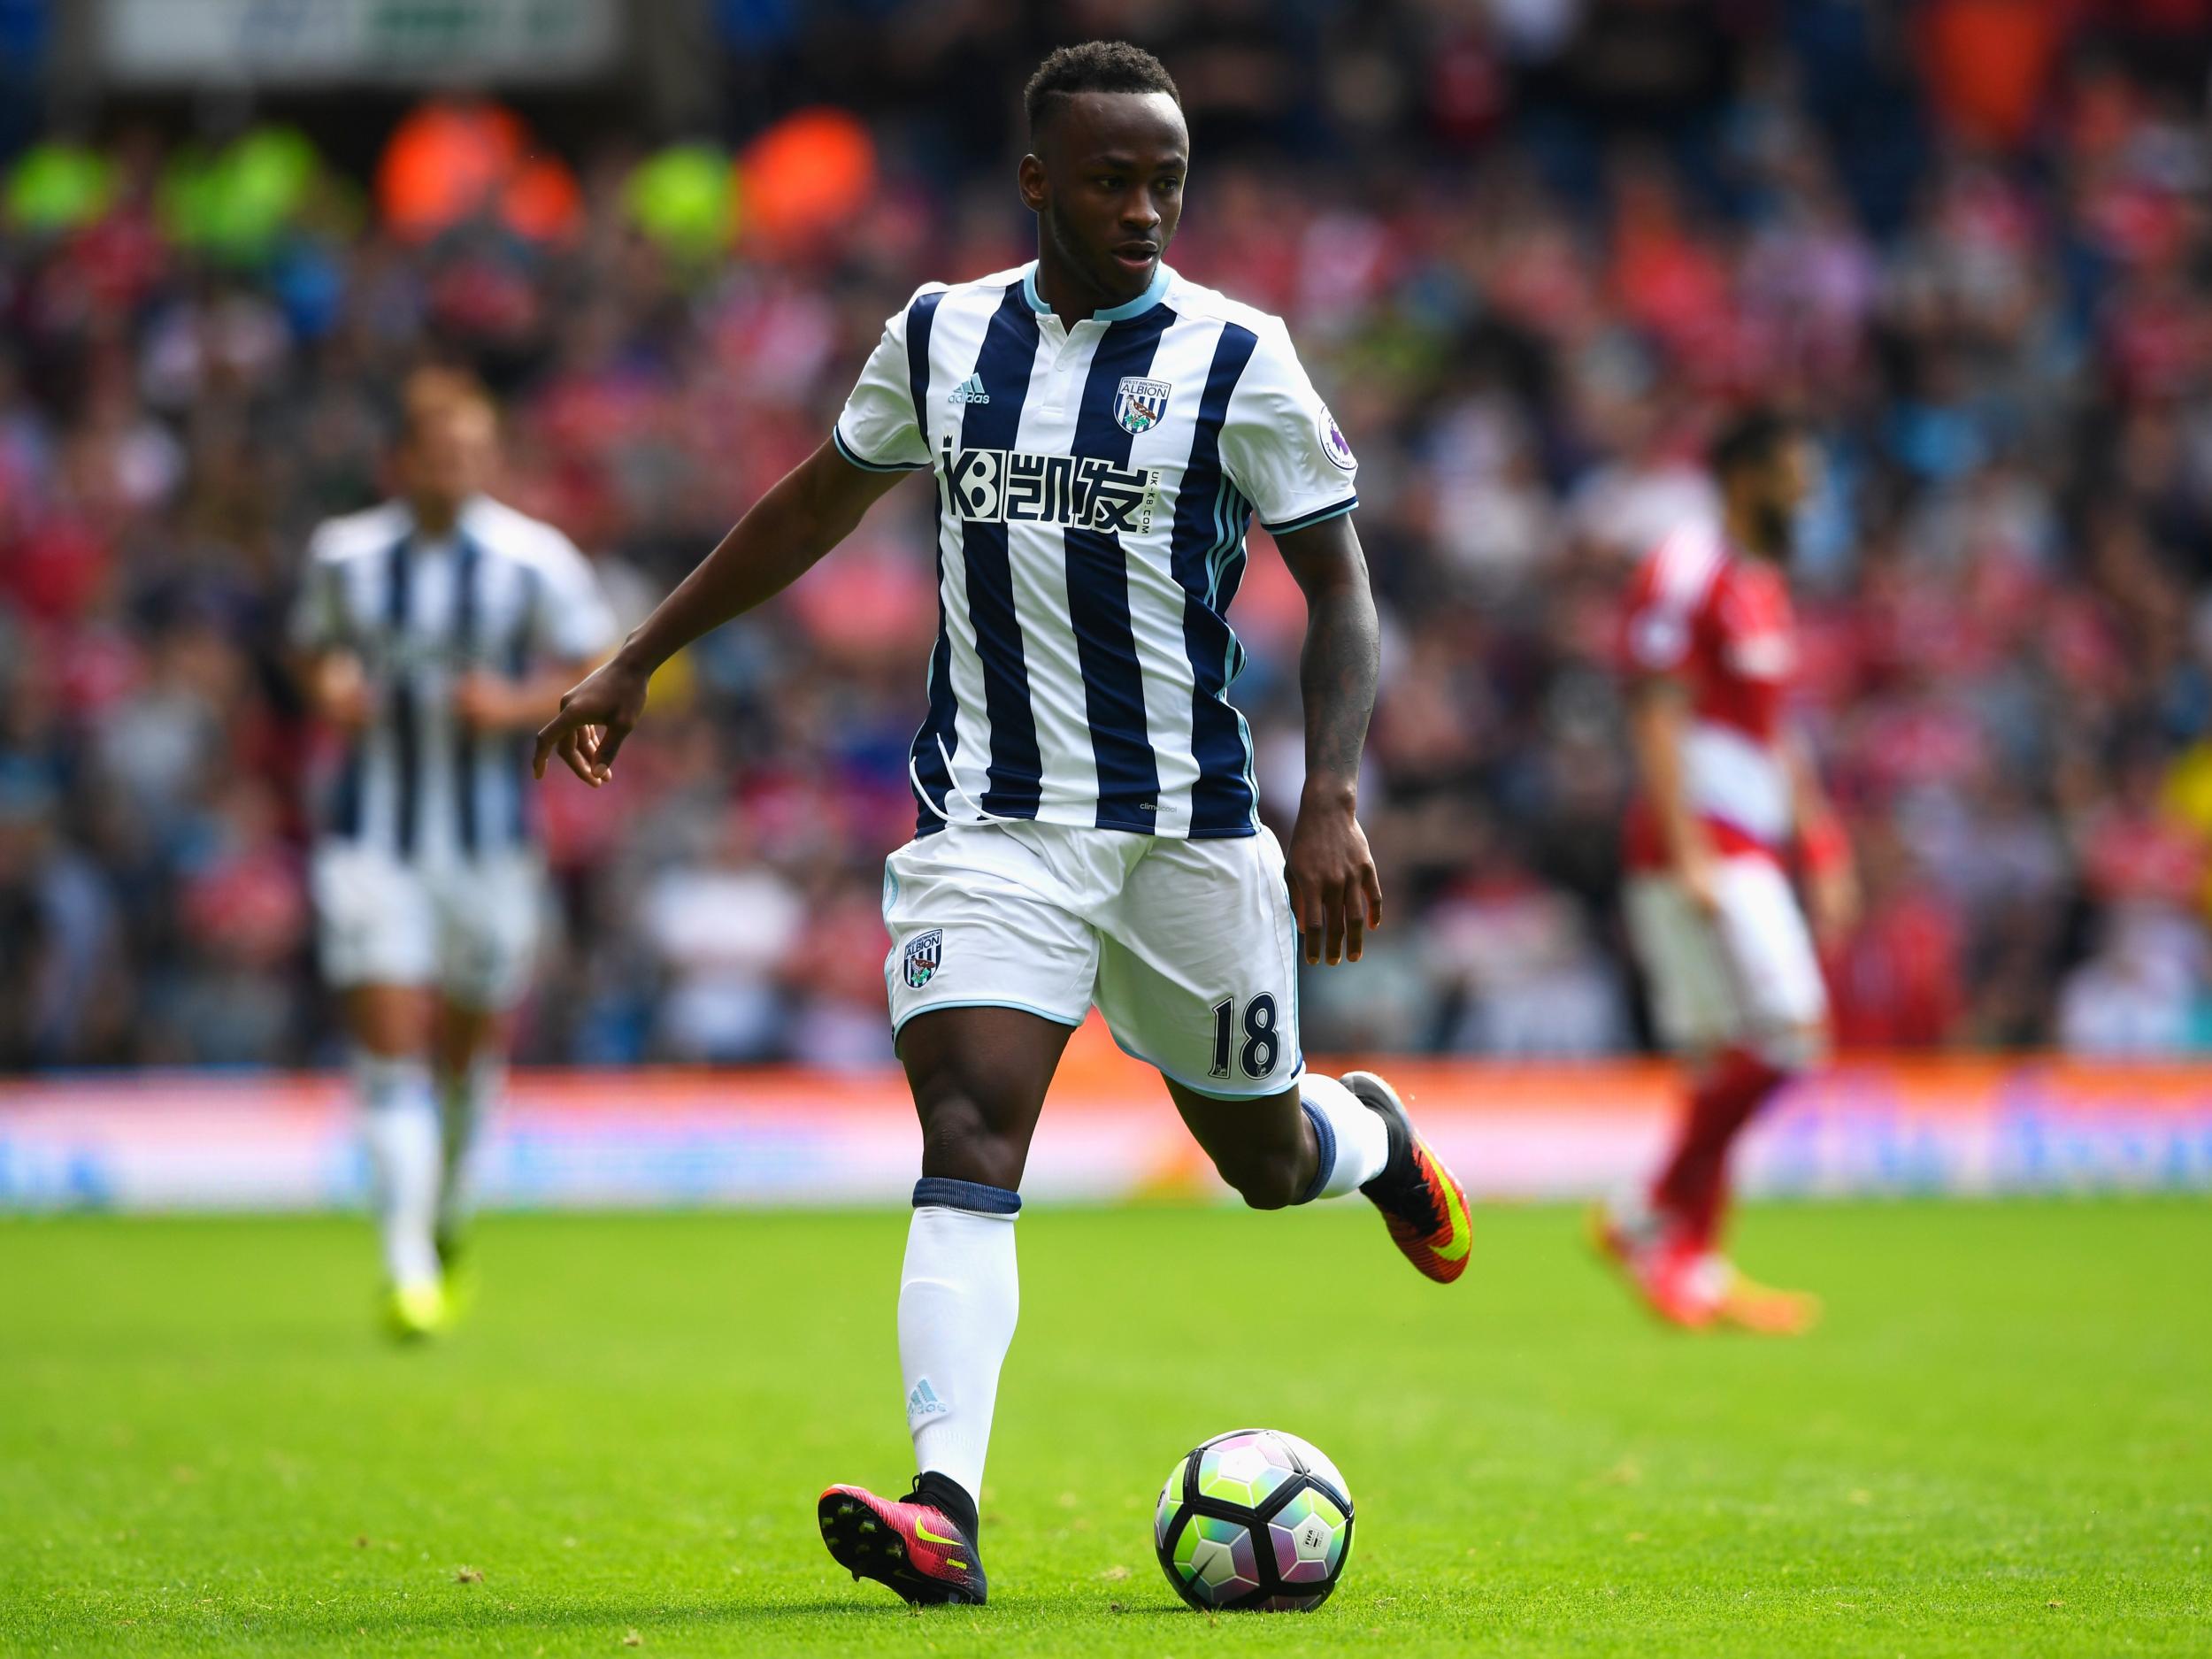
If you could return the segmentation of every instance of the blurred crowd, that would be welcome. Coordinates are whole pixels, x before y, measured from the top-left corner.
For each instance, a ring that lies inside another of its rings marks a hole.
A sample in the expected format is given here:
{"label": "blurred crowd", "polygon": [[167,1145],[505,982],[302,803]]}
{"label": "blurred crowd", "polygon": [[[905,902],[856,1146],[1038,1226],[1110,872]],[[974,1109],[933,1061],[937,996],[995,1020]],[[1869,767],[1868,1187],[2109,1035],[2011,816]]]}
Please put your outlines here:
{"label": "blurred crowd", "polygon": [[[1689,0],[1096,1],[1056,9],[1048,36],[1020,6],[722,4],[715,11],[732,150],[792,111],[833,104],[864,118],[867,154],[838,127],[837,211],[748,227],[733,189],[707,237],[687,234],[682,170],[602,122],[582,145],[512,130],[537,194],[489,188],[431,223],[394,217],[377,176],[285,133],[274,202],[240,234],[204,182],[216,136],[125,123],[17,160],[0,288],[0,1069],[110,1064],[300,1064],[334,1053],[302,873],[326,743],[301,717],[281,650],[304,534],[318,518],[380,495],[398,376],[426,359],[474,365],[507,406],[505,498],[566,528],[633,618],[787,468],[820,442],[882,320],[919,281],[1019,264],[1034,242],[1011,188],[1020,81],[1053,40],[1118,33],[1157,49],[1182,83],[1196,143],[1178,268],[1283,315],[1362,461],[1360,519],[1386,618],[1385,680],[1363,800],[1390,909],[1359,970],[1310,972],[1302,1009],[1310,1048],[1586,1056],[1634,1048],[1646,1028],[1619,944],[1617,827],[1629,780],[1610,645],[1625,572],[1664,528],[1713,507],[1696,457],[1717,410],[1755,393],[1806,411],[1826,463],[1798,541],[1807,721],[1857,849],[1866,918],[1828,956],[1845,1045],[2160,1054],[2212,1047],[2212,237],[2204,91],[2212,19],[2200,2],[1718,4]],[[717,634],[665,670],[616,789],[541,788],[561,921],[519,1040],[531,1060],[872,1061],[884,1056],[880,858],[912,828],[904,763],[933,627],[929,490],[911,484],[775,606]],[[1279,820],[1298,795],[1300,599],[1259,533],[1238,614],[1266,810]]]}

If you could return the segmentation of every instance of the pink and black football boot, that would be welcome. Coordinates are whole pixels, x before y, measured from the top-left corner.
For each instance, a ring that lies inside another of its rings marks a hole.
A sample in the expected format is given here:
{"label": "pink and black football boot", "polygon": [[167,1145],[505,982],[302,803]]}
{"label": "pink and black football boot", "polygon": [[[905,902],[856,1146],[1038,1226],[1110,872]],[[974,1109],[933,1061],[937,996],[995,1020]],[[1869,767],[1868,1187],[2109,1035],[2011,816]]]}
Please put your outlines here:
{"label": "pink and black football boot", "polygon": [[865,1576],[882,1583],[909,1602],[921,1604],[983,1604],[987,1596],[987,1580],[974,1541],[975,1526],[963,1524],[920,1487],[900,1500],[885,1499],[856,1486],[835,1485],[823,1492],[818,1503],[821,1536],[833,1558],[857,1579]]}

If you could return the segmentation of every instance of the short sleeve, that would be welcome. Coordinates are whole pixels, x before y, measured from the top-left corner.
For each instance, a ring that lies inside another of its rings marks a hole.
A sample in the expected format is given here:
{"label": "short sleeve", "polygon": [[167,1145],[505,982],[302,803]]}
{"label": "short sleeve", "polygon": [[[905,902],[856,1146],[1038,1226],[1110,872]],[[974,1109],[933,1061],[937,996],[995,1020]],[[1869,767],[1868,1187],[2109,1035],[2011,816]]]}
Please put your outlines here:
{"label": "short sleeve", "polygon": [[1270,318],[1231,398],[1220,436],[1220,453],[1230,479],[1250,499],[1263,526],[1278,535],[1347,512],[1356,505],[1356,462],[1349,445],[1298,360],[1283,324]]}
{"label": "short sleeve", "polygon": [[331,556],[327,525],[311,536],[298,592],[288,619],[288,634],[292,649],[304,654],[334,649],[346,643],[349,635],[342,567]]}
{"label": "short sleeve", "polygon": [[1678,673],[1686,666],[1694,649],[1699,615],[1709,602],[1720,565],[1717,549],[1706,537],[1686,533],[1670,538],[1643,562],[1632,580],[1621,620],[1620,651],[1624,669],[1632,676],[1660,677]]}
{"label": "short sleeve", "polygon": [[601,586],[588,560],[565,535],[546,526],[534,568],[541,583],[532,626],[532,642],[535,652],[572,662],[596,658],[615,642],[616,621]]}
{"label": "short sleeve", "polygon": [[926,433],[919,416],[918,403],[927,395],[926,332],[913,332],[917,310],[933,310],[934,298],[943,288],[933,284],[918,291],[908,305],[887,319],[882,335],[870,356],[837,420],[832,436],[841,454],[853,465],[867,471],[902,472],[925,469],[933,464]]}

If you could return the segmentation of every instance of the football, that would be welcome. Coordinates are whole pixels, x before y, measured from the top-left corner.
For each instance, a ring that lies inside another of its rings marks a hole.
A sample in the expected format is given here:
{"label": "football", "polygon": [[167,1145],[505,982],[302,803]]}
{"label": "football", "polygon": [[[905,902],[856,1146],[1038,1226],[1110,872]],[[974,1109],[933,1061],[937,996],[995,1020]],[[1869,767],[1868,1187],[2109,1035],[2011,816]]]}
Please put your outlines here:
{"label": "football", "polygon": [[1310,1611],[1326,1601],[1340,1578],[1350,1554],[1354,1514],[1349,1491],[1333,1463],[1310,1442],[1279,1431],[1243,1428],[1210,1438],[1176,1463],[1162,1490],[1156,1512],[1155,1539],[1157,1559],[1169,1581],[1190,1606],[1203,1610]]}

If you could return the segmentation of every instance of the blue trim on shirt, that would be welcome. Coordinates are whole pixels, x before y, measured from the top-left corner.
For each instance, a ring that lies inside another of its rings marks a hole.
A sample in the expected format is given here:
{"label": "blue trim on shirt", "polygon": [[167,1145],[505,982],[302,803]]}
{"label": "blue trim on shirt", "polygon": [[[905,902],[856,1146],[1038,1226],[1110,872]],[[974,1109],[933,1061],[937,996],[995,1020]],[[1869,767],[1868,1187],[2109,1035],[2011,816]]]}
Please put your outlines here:
{"label": "blue trim on shirt", "polygon": [[[1090,319],[1109,324],[1135,319],[1163,302],[1174,274],[1164,261],[1156,264],[1155,272],[1145,290],[1136,297],[1119,305],[1094,311]],[[1033,261],[1023,269],[1022,291],[1033,311],[1048,314],[1053,308],[1041,299],[1035,280],[1037,265]]]}
{"label": "blue trim on shirt", "polygon": [[1094,312],[1092,319],[1110,323],[1135,319],[1163,302],[1172,277],[1171,270],[1162,262],[1156,264],[1153,276],[1146,289],[1136,297],[1120,305]]}
{"label": "blue trim on shirt", "polygon": [[1270,524],[1263,520],[1263,525],[1271,535],[1280,536],[1349,512],[1358,506],[1358,499],[1356,495],[1338,503],[1279,524]]}
{"label": "blue trim on shirt", "polygon": [[882,473],[900,473],[929,469],[931,464],[927,462],[910,464],[888,464],[872,461],[859,455],[843,437],[841,431],[833,425],[832,434],[833,445],[845,460],[860,470]]}

